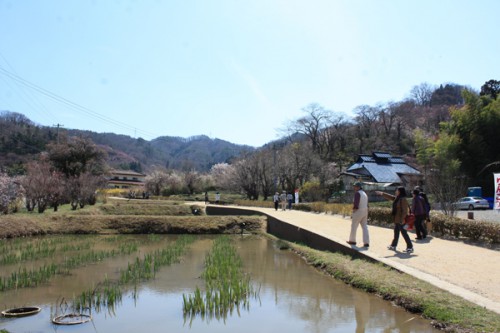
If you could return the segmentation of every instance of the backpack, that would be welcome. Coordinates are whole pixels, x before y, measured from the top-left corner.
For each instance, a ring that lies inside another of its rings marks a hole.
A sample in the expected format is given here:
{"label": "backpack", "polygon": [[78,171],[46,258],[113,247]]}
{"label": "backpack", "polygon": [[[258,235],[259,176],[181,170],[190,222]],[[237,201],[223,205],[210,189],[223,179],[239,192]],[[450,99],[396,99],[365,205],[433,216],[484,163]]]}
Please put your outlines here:
{"label": "backpack", "polygon": [[420,195],[423,199],[424,203],[424,207],[425,211],[427,214],[428,215],[431,209],[431,206],[429,202],[426,194],[424,193],[420,193]]}

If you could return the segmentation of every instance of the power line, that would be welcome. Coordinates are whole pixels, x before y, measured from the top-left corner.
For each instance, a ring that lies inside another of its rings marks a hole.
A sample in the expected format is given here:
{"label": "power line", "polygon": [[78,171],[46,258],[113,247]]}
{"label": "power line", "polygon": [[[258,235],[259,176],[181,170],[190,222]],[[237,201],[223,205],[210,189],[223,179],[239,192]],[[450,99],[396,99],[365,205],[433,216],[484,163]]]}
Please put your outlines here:
{"label": "power line", "polygon": [[119,127],[126,129],[130,131],[136,131],[152,138],[161,136],[160,135],[143,130],[139,130],[135,127],[100,114],[90,109],[80,105],[56,94],[49,91],[39,86],[24,79],[19,76],[8,71],[0,66],[0,73],[21,84],[62,104],[84,114]]}
{"label": "power line", "polygon": [[[43,103],[38,100],[34,94],[30,94],[29,91],[25,90],[17,81],[14,81],[16,84],[14,88],[6,79],[7,78],[2,77],[3,81],[14,91],[18,94],[21,99],[31,108],[36,111],[40,109],[44,111],[49,118],[56,119],[52,113],[47,109]],[[16,76],[15,70],[11,64],[10,64],[0,51],[0,56],[7,65]],[[17,88],[22,94],[15,90]]]}

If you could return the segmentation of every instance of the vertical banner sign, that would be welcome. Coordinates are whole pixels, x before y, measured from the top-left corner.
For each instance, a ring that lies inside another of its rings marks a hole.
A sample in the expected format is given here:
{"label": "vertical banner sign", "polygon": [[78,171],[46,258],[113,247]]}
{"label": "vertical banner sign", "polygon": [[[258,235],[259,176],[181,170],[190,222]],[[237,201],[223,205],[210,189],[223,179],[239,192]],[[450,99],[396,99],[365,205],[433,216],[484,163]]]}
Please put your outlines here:
{"label": "vertical banner sign", "polygon": [[494,174],[494,188],[495,192],[494,193],[494,209],[500,210],[500,173],[496,173],[498,174]]}

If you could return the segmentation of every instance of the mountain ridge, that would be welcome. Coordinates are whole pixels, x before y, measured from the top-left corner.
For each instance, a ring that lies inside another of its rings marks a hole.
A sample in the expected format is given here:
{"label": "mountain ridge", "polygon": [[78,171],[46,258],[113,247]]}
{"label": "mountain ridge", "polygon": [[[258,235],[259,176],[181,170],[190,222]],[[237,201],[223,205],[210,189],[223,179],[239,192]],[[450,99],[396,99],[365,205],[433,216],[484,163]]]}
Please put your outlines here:
{"label": "mountain ridge", "polygon": [[110,167],[120,169],[130,169],[136,171],[146,172],[158,167],[169,169],[208,171],[214,164],[226,162],[245,153],[253,151],[257,148],[246,145],[235,144],[218,138],[210,138],[205,135],[196,135],[186,138],[164,135],[148,141],[141,138],[134,138],[126,135],[109,132],[101,133],[86,130],[54,128],[36,124],[28,118],[22,114],[9,111],[0,111],[0,170],[19,169],[21,165],[34,158],[45,150],[48,143],[56,141],[59,135],[78,136],[89,138],[107,153],[107,161]]}

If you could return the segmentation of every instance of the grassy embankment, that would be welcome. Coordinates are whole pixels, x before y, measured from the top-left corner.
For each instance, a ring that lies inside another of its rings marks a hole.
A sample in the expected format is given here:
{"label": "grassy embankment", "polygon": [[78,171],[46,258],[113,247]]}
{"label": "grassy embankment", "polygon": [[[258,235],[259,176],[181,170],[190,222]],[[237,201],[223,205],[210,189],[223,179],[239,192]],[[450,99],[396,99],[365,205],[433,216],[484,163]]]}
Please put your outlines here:
{"label": "grassy embankment", "polygon": [[150,233],[189,234],[219,234],[224,233],[231,234],[244,232],[260,232],[265,223],[264,217],[252,216],[239,217],[235,216],[208,216],[204,214],[203,205],[196,204],[186,205],[178,202],[145,200],[108,200],[107,204],[99,204],[74,211],[69,210],[69,206],[62,206],[58,212],[47,211],[42,214],[21,212],[14,214],[0,216],[0,239],[7,238],[51,234],[146,234]]}

